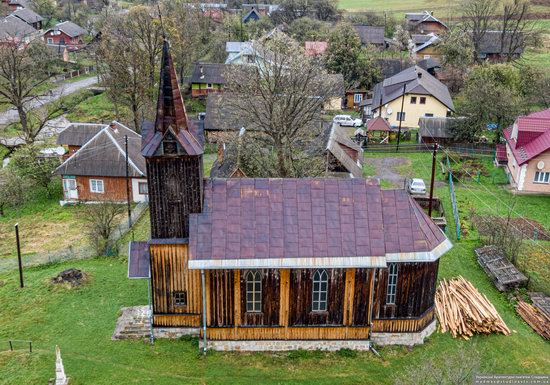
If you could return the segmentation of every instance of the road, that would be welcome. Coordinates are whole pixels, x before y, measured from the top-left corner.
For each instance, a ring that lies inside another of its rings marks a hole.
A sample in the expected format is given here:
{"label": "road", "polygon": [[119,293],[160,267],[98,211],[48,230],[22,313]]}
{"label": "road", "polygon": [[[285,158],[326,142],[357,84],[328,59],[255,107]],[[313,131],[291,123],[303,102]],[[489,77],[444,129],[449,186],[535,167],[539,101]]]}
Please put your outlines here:
{"label": "road", "polygon": [[[97,83],[97,77],[95,76],[69,83],[67,83],[53,89],[51,95],[46,95],[30,102],[30,107],[33,109],[38,108],[50,102],[57,100],[62,96],[68,95],[80,90],[91,86]],[[18,121],[19,118],[16,109],[10,109],[0,114],[0,126],[6,125]]]}

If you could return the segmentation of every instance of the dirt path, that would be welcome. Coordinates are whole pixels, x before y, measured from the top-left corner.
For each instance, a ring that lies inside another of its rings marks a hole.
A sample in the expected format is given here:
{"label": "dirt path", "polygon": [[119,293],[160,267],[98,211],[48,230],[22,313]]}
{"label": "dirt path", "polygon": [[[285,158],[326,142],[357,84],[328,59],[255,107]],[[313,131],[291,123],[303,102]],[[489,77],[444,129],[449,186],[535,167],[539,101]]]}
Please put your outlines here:
{"label": "dirt path", "polygon": [[[95,76],[86,78],[71,83],[67,83],[52,89],[52,94],[44,96],[31,102],[31,108],[33,109],[38,108],[48,103],[56,100],[63,96],[68,95],[80,90],[91,86],[97,83],[97,77]],[[16,109],[10,109],[0,114],[0,126],[7,125],[18,120],[19,118]]]}
{"label": "dirt path", "polygon": [[401,157],[386,157],[382,158],[369,158],[365,161],[376,168],[376,173],[375,177],[389,182],[395,187],[402,188],[404,184],[405,177],[399,173],[396,169],[396,167],[403,166],[408,166],[411,164],[411,160],[407,158]]}

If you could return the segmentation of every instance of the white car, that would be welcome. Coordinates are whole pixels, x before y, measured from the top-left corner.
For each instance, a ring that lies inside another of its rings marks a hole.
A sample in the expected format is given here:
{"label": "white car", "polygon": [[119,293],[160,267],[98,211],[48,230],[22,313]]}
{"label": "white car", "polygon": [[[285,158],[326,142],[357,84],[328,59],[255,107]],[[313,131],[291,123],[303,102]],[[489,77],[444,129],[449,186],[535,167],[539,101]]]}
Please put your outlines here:
{"label": "white car", "polygon": [[333,123],[337,123],[341,126],[356,127],[360,127],[364,124],[363,123],[361,119],[355,119],[353,118],[349,115],[336,115],[333,119]]}
{"label": "white car", "polygon": [[406,187],[407,191],[411,194],[426,194],[426,187],[424,181],[421,179],[416,178],[412,179],[408,179],[407,182]]}

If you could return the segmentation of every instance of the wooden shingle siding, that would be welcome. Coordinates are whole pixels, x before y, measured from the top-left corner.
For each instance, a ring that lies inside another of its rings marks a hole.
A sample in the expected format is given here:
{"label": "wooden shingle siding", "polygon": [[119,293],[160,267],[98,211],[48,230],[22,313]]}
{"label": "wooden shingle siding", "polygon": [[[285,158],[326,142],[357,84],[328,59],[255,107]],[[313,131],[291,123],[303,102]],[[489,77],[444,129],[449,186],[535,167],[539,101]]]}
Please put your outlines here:
{"label": "wooden shingle siding", "polygon": [[[153,293],[153,310],[155,315],[186,314],[200,315],[202,308],[200,271],[190,270],[187,269],[188,252],[188,246],[184,244],[176,245],[150,245],[151,265],[151,274]],[[188,325],[190,321],[175,317],[164,317],[163,322],[158,326],[200,326],[200,321],[198,317],[191,317],[198,322]],[[187,306],[174,305],[174,292],[186,292],[187,298]]]}
{"label": "wooden shingle siding", "polygon": [[290,316],[289,323],[291,326],[314,325],[343,325],[345,284],[345,269],[326,269],[328,276],[328,296],[327,311],[312,312],[312,277],[316,270],[310,269],[297,269],[291,271],[290,290]]}
{"label": "wooden shingle siding", "polygon": [[148,182],[151,217],[151,233],[153,239],[172,238],[189,238],[189,214],[201,212],[202,196],[202,157],[181,157],[167,158],[148,158],[147,165]]}
{"label": "wooden shingle siding", "polygon": [[260,270],[262,277],[262,311],[258,313],[247,312],[246,283],[247,270],[241,271],[240,278],[241,322],[241,326],[274,326],[279,324],[280,292],[280,275],[278,270]]}

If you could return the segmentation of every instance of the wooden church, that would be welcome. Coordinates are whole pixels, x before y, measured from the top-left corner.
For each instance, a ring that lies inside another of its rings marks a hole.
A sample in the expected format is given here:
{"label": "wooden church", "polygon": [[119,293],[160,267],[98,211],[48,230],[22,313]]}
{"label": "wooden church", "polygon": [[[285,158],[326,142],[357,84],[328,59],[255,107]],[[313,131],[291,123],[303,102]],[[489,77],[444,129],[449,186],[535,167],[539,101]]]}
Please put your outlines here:
{"label": "wooden church", "polygon": [[367,179],[256,179],[252,178],[218,179],[205,178],[203,172],[203,142],[199,131],[187,118],[168,43],[163,48],[157,115],[155,123],[143,129],[142,155],[146,158],[150,206],[151,241],[143,243],[134,242],[130,248],[129,277],[150,277],[154,328],[198,333],[208,348],[225,350],[368,349],[371,344],[419,344],[435,329],[434,298],[439,258],[452,247],[450,241],[404,190],[382,190],[376,181]]}

